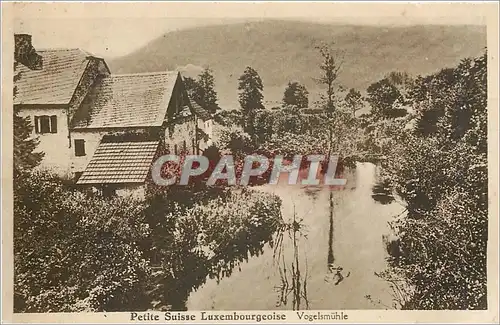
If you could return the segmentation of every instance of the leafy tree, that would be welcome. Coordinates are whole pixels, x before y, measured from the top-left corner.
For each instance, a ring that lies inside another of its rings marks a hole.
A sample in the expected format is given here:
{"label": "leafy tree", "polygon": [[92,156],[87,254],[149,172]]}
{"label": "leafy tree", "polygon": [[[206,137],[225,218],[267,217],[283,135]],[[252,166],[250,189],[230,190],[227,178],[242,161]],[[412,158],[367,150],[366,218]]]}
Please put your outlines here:
{"label": "leafy tree", "polygon": [[356,112],[362,108],[362,98],[361,93],[357,90],[353,88],[351,88],[345,97],[345,101],[348,107],[352,113],[353,117],[356,117]]}
{"label": "leafy tree", "polygon": [[221,132],[216,142],[218,148],[226,149],[230,150],[232,154],[239,157],[249,153],[253,150],[254,147],[252,143],[252,140],[249,134],[243,131],[241,127],[231,127],[229,128],[224,128]]}
{"label": "leafy tree", "polygon": [[261,79],[256,70],[250,67],[247,67],[242,75],[240,76],[238,90],[240,90],[239,97],[239,102],[243,112],[244,125],[244,130],[253,137],[255,136],[254,125],[255,116],[258,110],[264,109],[263,100],[263,84]]}
{"label": "leafy tree", "polygon": [[401,87],[402,89],[406,89],[412,86],[413,81],[411,76],[406,72],[405,72],[394,71],[389,73],[386,77],[386,78],[389,82],[397,87]]}
{"label": "leafy tree", "polygon": [[289,82],[287,87],[285,90],[283,100],[283,105],[288,105],[295,106],[299,108],[307,108],[309,103],[308,102],[308,92],[305,86],[297,82]]}
{"label": "leafy tree", "polygon": [[218,107],[217,100],[217,94],[215,90],[215,82],[212,70],[207,68],[199,75],[197,85],[198,83],[198,93],[196,97],[197,100],[208,109],[209,112],[213,114],[217,111]]}
{"label": "leafy tree", "polygon": [[452,68],[442,69],[442,70],[435,74],[423,77],[421,76],[417,77],[412,88],[409,90],[409,99],[418,115],[417,126],[417,131],[422,135],[428,135],[435,134],[438,130],[437,124],[439,119],[443,117],[445,112],[445,107],[449,99],[442,95],[447,94],[452,90],[453,85],[457,82],[455,74],[455,69]]}
{"label": "leafy tree", "polygon": [[397,87],[393,84],[386,78],[385,78],[370,85],[367,89],[368,98],[367,99],[371,106],[371,111],[375,116],[382,117],[387,117],[391,116],[391,111],[395,103],[401,96],[401,94]]}
{"label": "leafy tree", "polygon": [[[22,173],[31,171],[35,167],[39,165],[44,155],[42,152],[35,152],[36,148],[38,145],[38,140],[32,136],[33,127],[29,117],[20,117],[18,109],[14,108],[13,125],[13,149],[14,177],[16,178]],[[14,99],[17,95],[17,88],[15,85],[17,81],[21,78],[21,73],[15,71],[18,64],[17,60],[14,64],[14,84],[13,93]]]}
{"label": "leafy tree", "polygon": [[184,85],[186,89],[186,90],[191,98],[195,98],[197,96],[196,92],[198,91],[198,87],[199,87],[196,79],[191,77],[183,76]]}
{"label": "leafy tree", "polygon": [[217,103],[217,93],[215,90],[215,80],[213,75],[213,71],[209,68],[205,68],[202,73],[200,73],[197,79],[194,79],[189,77],[185,77],[184,80],[188,93],[192,99],[207,109],[211,114],[215,114],[219,107]]}
{"label": "leafy tree", "polygon": [[319,78],[316,79],[318,83],[327,86],[326,99],[326,108],[328,112],[333,112],[335,109],[334,97],[335,95],[335,83],[338,77],[338,75],[343,64],[343,59],[344,55],[343,52],[337,50],[326,45],[324,45],[317,47],[319,51],[322,58],[322,62],[320,65],[321,74]]}
{"label": "leafy tree", "polygon": [[[394,190],[406,205],[406,215],[395,220],[392,225],[398,237],[398,249],[392,252],[391,269],[385,276],[402,280],[408,289],[400,306],[405,309],[487,309],[487,283],[488,199],[487,120],[487,55],[476,58],[464,60],[452,70],[447,69],[431,76],[417,79],[419,103],[424,110],[443,110],[435,125],[435,132],[423,135],[416,124],[403,120],[391,121],[390,124],[398,125],[399,135],[384,148],[387,159],[382,163],[384,179],[388,180]],[[421,82],[425,79],[431,82]]]}
{"label": "leafy tree", "polygon": [[214,120],[221,125],[227,127],[239,126],[243,126],[243,112],[240,110],[234,109],[232,110],[226,110],[220,111],[214,116]]}
{"label": "leafy tree", "polygon": [[15,177],[25,172],[31,171],[34,167],[38,166],[43,158],[44,154],[43,152],[35,152],[36,148],[38,145],[38,140],[32,136],[32,131],[33,127],[29,117],[20,117],[18,110],[15,110],[13,123],[14,135],[13,152],[14,174]]}

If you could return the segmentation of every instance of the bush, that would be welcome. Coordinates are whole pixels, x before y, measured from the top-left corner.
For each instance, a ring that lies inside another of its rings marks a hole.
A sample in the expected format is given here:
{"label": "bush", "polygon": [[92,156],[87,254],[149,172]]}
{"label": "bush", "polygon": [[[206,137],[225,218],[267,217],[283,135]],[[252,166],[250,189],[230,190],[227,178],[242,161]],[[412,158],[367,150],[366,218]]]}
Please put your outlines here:
{"label": "bush", "polygon": [[148,264],[143,257],[140,246],[148,234],[149,230],[142,217],[142,205],[134,201],[120,199],[106,200],[86,195],[80,192],[67,190],[57,178],[45,173],[35,173],[16,180],[14,198],[14,248],[15,270],[14,288],[16,293],[15,312],[60,312],[83,311],[110,311],[141,307],[136,305],[149,269]]}
{"label": "bush", "polygon": [[[423,132],[421,119],[417,119],[412,128],[394,128],[405,134],[396,141],[389,139],[386,144],[379,147],[389,157],[383,164],[385,178],[400,197],[406,202],[407,216],[392,222],[400,241],[398,254],[391,259],[392,270],[404,279],[412,290],[401,306],[405,309],[487,309],[487,290],[488,193],[487,124],[487,73],[486,54],[473,60],[463,60],[457,68],[444,70],[432,76],[418,79],[419,93],[423,98],[414,95],[414,101],[419,100],[422,112],[443,111],[436,118],[428,119],[423,123],[431,132]],[[424,97],[429,93],[433,94],[432,101]]]}
{"label": "bush", "polygon": [[213,198],[188,206],[169,200],[162,210],[165,214],[153,229],[153,248],[157,253],[157,260],[161,268],[161,274],[155,298],[170,308],[176,310],[183,310],[189,293],[197,288],[205,282],[207,277],[218,278],[229,276],[237,265],[251,256],[258,255],[266,243],[271,242],[272,236],[279,225],[281,218],[280,210],[281,202],[277,196],[256,191],[228,189],[217,198]]}

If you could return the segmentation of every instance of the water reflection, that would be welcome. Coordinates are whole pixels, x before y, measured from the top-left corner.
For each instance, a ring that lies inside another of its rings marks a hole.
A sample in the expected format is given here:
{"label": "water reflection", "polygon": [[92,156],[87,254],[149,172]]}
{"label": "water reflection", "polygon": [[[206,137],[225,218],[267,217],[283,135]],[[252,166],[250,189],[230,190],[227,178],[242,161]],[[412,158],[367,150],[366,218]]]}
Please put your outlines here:
{"label": "water reflection", "polygon": [[283,201],[282,213],[286,220],[283,227],[276,236],[273,247],[257,258],[249,259],[248,263],[242,264],[242,271],[234,273],[219,283],[210,279],[202,288],[191,294],[188,303],[188,309],[193,310],[213,309],[220,310],[245,309],[254,310],[293,309],[362,309],[385,308],[380,304],[375,305],[366,298],[367,295],[390,306],[392,300],[391,289],[388,283],[374,274],[385,270],[387,253],[381,237],[390,231],[387,224],[390,218],[401,211],[401,206],[395,202],[388,204],[376,201],[372,195],[381,194],[379,190],[373,191],[377,176],[376,166],[368,163],[361,163],[348,176],[348,185],[343,191],[334,191],[332,201],[329,191],[323,187],[297,187],[264,185],[258,189],[279,195]]}
{"label": "water reflection", "polygon": [[[292,299],[292,310],[309,309],[309,300],[307,294],[308,266],[307,259],[307,255],[304,249],[304,264],[299,255],[299,244],[301,239],[307,239],[307,235],[303,219],[298,219],[294,208],[293,219],[289,222],[283,223],[282,227],[278,230],[276,244],[274,249],[273,258],[278,268],[280,279],[280,284],[274,288],[278,294],[278,299],[275,307],[287,306],[290,294]],[[286,235],[292,243],[292,256],[285,256],[285,248],[284,239]]]}
{"label": "water reflection", "polygon": [[336,266],[335,261],[333,245],[334,241],[334,223],[335,205],[334,196],[333,192],[329,192],[329,224],[328,243],[327,266],[327,274],[325,278],[325,282],[329,283],[334,281],[334,285],[340,284],[345,278],[349,277],[350,273],[349,271],[345,277],[344,274],[344,268],[341,266]]}

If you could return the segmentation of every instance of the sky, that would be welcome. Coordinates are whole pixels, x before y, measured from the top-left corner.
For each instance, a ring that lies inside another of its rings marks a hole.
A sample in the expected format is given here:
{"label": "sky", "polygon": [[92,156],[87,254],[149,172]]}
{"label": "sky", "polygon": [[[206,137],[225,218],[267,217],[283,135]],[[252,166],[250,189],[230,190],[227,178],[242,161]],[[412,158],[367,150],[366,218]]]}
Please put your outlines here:
{"label": "sky", "polygon": [[15,3],[13,7],[12,24],[15,33],[27,33],[33,35],[33,44],[37,49],[50,48],[69,48],[78,47],[105,58],[111,58],[128,54],[167,32],[181,29],[218,24],[224,24],[267,19],[290,19],[323,23],[404,25],[413,24],[486,24],[486,15],[492,8],[485,5],[465,4],[456,3],[451,6],[445,3],[425,4],[409,4],[313,3],[204,3],[189,2],[182,3]]}

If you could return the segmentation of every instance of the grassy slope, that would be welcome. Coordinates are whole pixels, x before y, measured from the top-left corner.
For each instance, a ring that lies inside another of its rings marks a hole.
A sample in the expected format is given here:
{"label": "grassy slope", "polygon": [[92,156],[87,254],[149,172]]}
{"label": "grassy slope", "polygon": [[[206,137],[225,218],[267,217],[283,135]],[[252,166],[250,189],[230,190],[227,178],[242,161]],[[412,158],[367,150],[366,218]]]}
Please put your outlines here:
{"label": "grassy slope", "polygon": [[256,22],[214,26],[170,32],[151,42],[142,48],[124,57],[118,58],[109,62],[112,72],[117,73],[155,71],[176,69],[190,64],[196,66],[209,66],[214,70],[221,106],[237,106],[237,80],[246,66],[251,66],[258,71],[264,82],[266,102],[280,101],[285,86],[289,80],[297,80],[306,85],[313,95],[319,90],[313,78],[319,75],[318,63],[320,59],[314,47],[324,42],[334,42],[338,48],[345,51],[345,61],[339,80],[345,87],[353,87],[363,90],[370,84],[391,71],[406,71],[412,74],[426,74],[447,66],[454,66],[461,58],[475,56],[482,52],[486,45],[486,28],[477,26],[415,26],[393,27],[337,25],[330,25],[288,21],[264,21]]}

